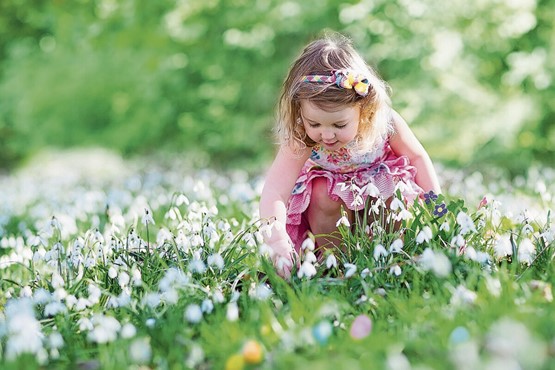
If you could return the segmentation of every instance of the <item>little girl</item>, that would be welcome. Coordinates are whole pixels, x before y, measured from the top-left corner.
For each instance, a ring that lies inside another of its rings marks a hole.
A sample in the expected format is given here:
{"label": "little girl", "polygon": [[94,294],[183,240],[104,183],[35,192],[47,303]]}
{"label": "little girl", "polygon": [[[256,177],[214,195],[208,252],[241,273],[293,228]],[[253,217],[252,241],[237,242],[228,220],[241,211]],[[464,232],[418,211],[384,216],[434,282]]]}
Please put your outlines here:
{"label": "little girl", "polygon": [[355,202],[353,188],[365,189],[359,196],[377,196],[389,200],[398,188],[408,203],[427,191],[440,192],[440,186],[432,163],[427,153],[405,122],[391,107],[386,85],[366,63],[345,37],[335,34],[310,42],[293,64],[284,83],[279,105],[279,116],[277,127],[280,148],[268,172],[260,201],[260,217],[272,223],[264,241],[270,246],[273,263],[282,277],[289,278],[294,256],[307,236],[308,231],[317,236],[316,243],[319,248],[336,246],[338,238],[326,237],[336,231],[342,208],[346,211],[349,221],[353,222],[356,212],[364,209],[364,203]]}

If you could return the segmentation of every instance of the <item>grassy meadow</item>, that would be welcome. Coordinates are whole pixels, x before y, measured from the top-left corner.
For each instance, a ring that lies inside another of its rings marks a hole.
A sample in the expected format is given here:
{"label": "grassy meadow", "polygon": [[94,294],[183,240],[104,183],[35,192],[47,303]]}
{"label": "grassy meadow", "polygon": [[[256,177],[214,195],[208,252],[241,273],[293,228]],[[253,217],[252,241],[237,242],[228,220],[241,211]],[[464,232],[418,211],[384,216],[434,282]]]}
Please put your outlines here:
{"label": "grassy meadow", "polygon": [[[554,282],[555,229],[551,221],[555,190],[553,170],[532,169],[526,177],[489,182],[483,175],[441,168],[439,172],[445,187],[443,195],[428,194],[422,202],[409,207],[395,200],[387,211],[377,202],[362,206],[383,222],[370,225],[339,223],[344,247],[315,258],[314,244],[307,240],[290,283],[278,278],[268,261],[268,248],[262,243],[263,224],[256,213],[263,178],[236,171],[191,170],[183,161],[127,161],[105,150],[48,153],[11,175],[0,178],[0,366],[7,369],[58,368],[87,369],[283,369],[291,368],[408,369],[550,369],[555,367],[555,328],[552,287]],[[397,230],[388,226],[395,220],[403,225]]]}

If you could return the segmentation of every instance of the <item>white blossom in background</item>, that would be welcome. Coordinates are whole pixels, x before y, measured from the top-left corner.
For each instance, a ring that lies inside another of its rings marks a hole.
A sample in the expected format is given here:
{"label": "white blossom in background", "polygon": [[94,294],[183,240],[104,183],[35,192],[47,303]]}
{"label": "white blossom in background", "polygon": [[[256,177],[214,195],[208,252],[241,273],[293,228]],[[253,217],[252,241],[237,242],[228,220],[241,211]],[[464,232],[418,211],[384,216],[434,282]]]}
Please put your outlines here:
{"label": "white blossom in background", "polygon": [[203,316],[203,312],[200,306],[196,304],[191,304],[186,307],[184,314],[184,317],[187,322],[191,323],[196,324],[202,321]]}
{"label": "white blossom in background", "polygon": [[208,265],[216,268],[221,272],[224,268],[224,260],[222,256],[218,253],[211,254],[213,255],[208,256],[207,261]]}
{"label": "white blossom in background", "polygon": [[396,276],[400,276],[402,272],[402,270],[400,266],[396,264],[390,268],[389,273]]}
{"label": "white blossom in background", "polygon": [[529,238],[524,238],[520,243],[518,247],[518,261],[522,263],[524,263],[528,265],[531,265],[534,259],[536,252],[536,248],[535,246]]}
{"label": "white blossom in background", "polygon": [[507,256],[512,256],[513,252],[511,241],[509,235],[505,234],[498,238],[493,247],[494,250],[494,254],[497,259],[499,259],[503,258]]}
{"label": "white blossom in background", "polygon": [[440,251],[435,251],[430,248],[426,248],[420,257],[418,262],[421,267],[426,271],[432,271],[436,276],[441,277],[448,277],[452,270],[452,266],[450,261],[448,257]]}
{"label": "white blossom in background", "polygon": [[135,336],[137,332],[136,328],[133,324],[128,322],[123,325],[121,329],[120,334],[122,338],[127,339],[131,338]]}
{"label": "white blossom in background", "polygon": [[345,263],[344,265],[346,269],[345,276],[345,278],[349,278],[353,276],[357,271],[357,266],[354,264],[349,263]]}
{"label": "white blossom in background", "polygon": [[233,322],[238,320],[239,316],[239,308],[237,304],[237,302],[233,301],[228,303],[226,313],[226,317],[228,321]]}
{"label": "white blossom in background", "polygon": [[346,215],[343,215],[343,217],[342,215],[338,221],[337,220],[336,227],[343,226],[347,228],[348,228],[351,226],[349,221]]}
{"label": "white blossom in background", "polygon": [[474,303],[477,298],[477,294],[473,291],[470,290],[463,285],[459,285],[453,292],[452,296],[450,301],[451,305],[456,306],[470,305]]}
{"label": "white blossom in background", "polygon": [[[403,249],[404,243],[402,239],[398,238],[399,239],[394,240],[390,246],[389,248],[389,252],[392,253],[401,253],[402,249]],[[387,256],[387,253],[384,255]]]}
{"label": "white blossom in background", "polygon": [[461,226],[461,230],[460,234],[465,235],[471,232],[476,232],[476,228],[472,219],[469,215],[462,211],[461,211],[457,214],[456,219],[457,223]]}
{"label": "white blossom in background", "polygon": [[[373,256],[374,260],[378,261],[381,257],[387,257],[389,253],[388,252],[382,244],[377,244],[379,245],[376,245],[373,252]],[[392,249],[390,246],[390,250]],[[396,251],[398,250],[396,249],[395,249]]]}
{"label": "white blossom in background", "polygon": [[419,244],[425,243],[429,243],[433,237],[432,231],[430,227],[428,226],[424,226],[421,231],[417,234],[416,239],[416,243]]}
{"label": "white blossom in background", "polygon": [[6,342],[5,351],[5,355],[8,360],[14,360],[23,354],[27,353],[33,355],[42,363],[45,359],[46,353],[42,343],[43,335],[39,321],[36,319],[32,300],[27,297],[8,301],[5,307]]}
{"label": "white blossom in background", "polygon": [[133,363],[138,364],[146,364],[150,362],[152,355],[152,350],[150,344],[150,338],[142,337],[144,338],[138,338],[132,341],[129,347],[128,351],[129,357]]}
{"label": "white blossom in background", "polygon": [[106,316],[102,314],[96,313],[91,320],[93,327],[87,335],[89,341],[101,344],[115,341],[121,328],[120,322],[115,318],[111,316]]}
{"label": "white blossom in background", "polygon": [[338,267],[337,266],[337,260],[334,254],[332,253],[330,253],[326,259],[326,267],[329,269]]}
{"label": "white blossom in background", "polygon": [[309,279],[316,275],[317,272],[315,266],[310,262],[306,260],[301,264],[301,266],[297,273],[298,278],[301,279],[305,277]]}

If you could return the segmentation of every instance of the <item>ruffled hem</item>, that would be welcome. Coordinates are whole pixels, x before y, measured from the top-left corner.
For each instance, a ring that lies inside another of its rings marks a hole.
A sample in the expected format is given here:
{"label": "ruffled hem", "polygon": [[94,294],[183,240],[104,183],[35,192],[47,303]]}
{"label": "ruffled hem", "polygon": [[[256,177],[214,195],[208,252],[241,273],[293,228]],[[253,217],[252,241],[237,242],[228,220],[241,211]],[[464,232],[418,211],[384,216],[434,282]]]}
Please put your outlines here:
{"label": "ruffled hem", "polygon": [[310,202],[312,191],[312,181],[316,178],[326,178],[328,194],[332,200],[336,201],[340,200],[350,209],[355,211],[363,209],[367,199],[373,192],[368,190],[377,190],[380,197],[387,199],[393,196],[400,182],[405,183],[398,187],[404,199],[410,203],[423,191],[414,181],[416,173],[416,168],[410,164],[407,156],[395,157],[390,156],[368,167],[364,167],[349,173],[339,173],[326,170],[310,161],[305,164],[292,192],[287,209],[287,231],[296,249],[299,250],[301,244],[306,237],[309,227],[305,212]]}

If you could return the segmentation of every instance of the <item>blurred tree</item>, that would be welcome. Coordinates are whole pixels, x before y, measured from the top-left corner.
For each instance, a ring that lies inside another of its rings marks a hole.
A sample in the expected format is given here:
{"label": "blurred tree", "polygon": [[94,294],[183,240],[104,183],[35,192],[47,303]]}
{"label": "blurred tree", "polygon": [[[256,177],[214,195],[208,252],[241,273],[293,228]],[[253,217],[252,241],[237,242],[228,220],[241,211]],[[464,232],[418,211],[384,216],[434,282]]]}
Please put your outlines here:
{"label": "blurred tree", "polygon": [[145,153],[163,148],[183,152],[226,165],[268,160],[273,150],[271,131],[280,85],[291,62],[304,44],[326,28],[346,33],[393,88],[393,104],[409,122],[435,159],[460,165],[489,164],[504,166],[516,173],[526,168],[534,159],[552,164],[555,144],[553,71],[555,67],[553,19],[555,0],[513,0],[506,2],[475,0],[454,0],[445,4],[430,0],[363,0],[359,1],[311,0],[300,2],[276,0],[192,0],[188,1],[106,0],[57,1],[46,3],[29,0],[4,0],[0,6],[0,29],[5,36],[0,43],[0,138],[2,167],[45,145],[105,145],[126,153]]}

